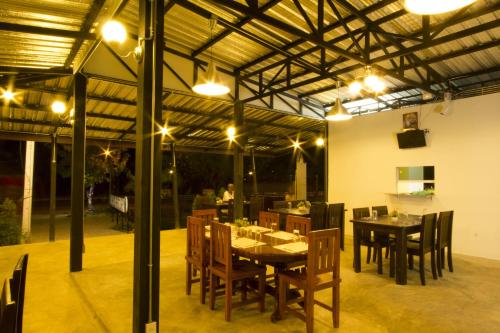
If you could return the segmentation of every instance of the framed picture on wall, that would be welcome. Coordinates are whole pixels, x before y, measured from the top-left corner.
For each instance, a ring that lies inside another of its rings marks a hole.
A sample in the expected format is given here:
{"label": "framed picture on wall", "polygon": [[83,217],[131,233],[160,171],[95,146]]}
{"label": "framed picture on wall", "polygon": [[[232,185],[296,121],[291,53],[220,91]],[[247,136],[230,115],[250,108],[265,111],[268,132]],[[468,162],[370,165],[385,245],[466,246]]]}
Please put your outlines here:
{"label": "framed picture on wall", "polygon": [[406,129],[418,129],[418,113],[416,112],[409,112],[411,113],[407,113],[403,114],[403,128]]}

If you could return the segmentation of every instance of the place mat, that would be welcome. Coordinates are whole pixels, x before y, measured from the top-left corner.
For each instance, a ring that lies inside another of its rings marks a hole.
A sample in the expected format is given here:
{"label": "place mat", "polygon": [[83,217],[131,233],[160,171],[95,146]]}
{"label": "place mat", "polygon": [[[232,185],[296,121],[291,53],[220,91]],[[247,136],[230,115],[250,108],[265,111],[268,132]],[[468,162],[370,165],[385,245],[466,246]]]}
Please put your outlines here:
{"label": "place mat", "polygon": [[255,232],[259,232],[263,233],[272,231],[272,229],[263,227],[262,226],[250,225],[252,226],[243,227],[246,229],[251,231],[255,233]]}
{"label": "place mat", "polygon": [[274,246],[274,248],[287,252],[292,253],[297,253],[304,252],[308,251],[308,244],[304,242],[292,242],[294,243],[290,243],[278,245]]}
{"label": "place mat", "polygon": [[249,238],[246,238],[242,237],[240,238],[236,238],[232,240],[232,247],[237,248],[247,248],[264,245],[266,244],[262,242],[256,242],[256,241]]}
{"label": "place mat", "polygon": [[294,234],[282,231],[278,231],[273,233],[267,234],[270,237],[272,237],[284,240],[291,240],[295,239],[295,235]]}

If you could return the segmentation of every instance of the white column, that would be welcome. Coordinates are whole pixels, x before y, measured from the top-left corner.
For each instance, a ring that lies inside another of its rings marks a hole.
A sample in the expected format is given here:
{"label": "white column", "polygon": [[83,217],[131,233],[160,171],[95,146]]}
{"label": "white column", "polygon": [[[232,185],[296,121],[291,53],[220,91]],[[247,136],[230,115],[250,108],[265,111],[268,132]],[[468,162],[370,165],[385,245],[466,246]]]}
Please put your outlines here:
{"label": "white column", "polygon": [[25,170],[24,185],[23,204],[22,227],[22,231],[24,238],[26,242],[30,242],[31,236],[31,226],[32,204],[33,173],[34,165],[35,141],[27,141],[26,144]]}
{"label": "white column", "polygon": [[296,200],[307,200],[307,164],[304,160],[301,153],[297,158],[296,165],[295,184],[295,188]]}

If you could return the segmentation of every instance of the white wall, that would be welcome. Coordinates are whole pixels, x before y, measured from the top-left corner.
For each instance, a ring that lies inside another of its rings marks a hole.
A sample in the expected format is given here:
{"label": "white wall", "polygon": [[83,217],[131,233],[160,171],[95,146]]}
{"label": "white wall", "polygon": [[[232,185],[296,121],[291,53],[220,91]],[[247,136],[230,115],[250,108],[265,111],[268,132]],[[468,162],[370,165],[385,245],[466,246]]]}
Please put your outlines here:
{"label": "white wall", "polygon": [[[500,260],[500,93],[453,101],[450,114],[444,116],[436,112],[443,107],[439,103],[357,117],[349,121],[330,124],[329,153],[329,202],[345,202],[347,210],[346,221],[352,218],[352,208],[387,204],[390,210],[394,208],[411,213],[434,212],[454,210],[453,250],[458,253]],[[396,193],[396,166],[418,166],[435,165],[435,195],[433,199],[413,198],[398,198],[384,193]],[[402,129],[402,113],[419,111],[420,128],[431,130],[427,135],[427,147],[399,150],[395,134]],[[346,222],[346,233],[352,234],[351,224]]]}

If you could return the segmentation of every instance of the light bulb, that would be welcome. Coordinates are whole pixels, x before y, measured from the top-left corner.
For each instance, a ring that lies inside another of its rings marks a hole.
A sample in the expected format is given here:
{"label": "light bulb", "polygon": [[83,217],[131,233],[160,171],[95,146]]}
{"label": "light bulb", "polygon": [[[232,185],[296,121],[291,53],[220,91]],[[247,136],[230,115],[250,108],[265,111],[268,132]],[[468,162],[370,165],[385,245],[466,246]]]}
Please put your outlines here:
{"label": "light bulb", "polygon": [[362,84],[356,80],[349,85],[349,92],[352,94],[357,94],[361,91],[362,87]]}
{"label": "light bulb", "polygon": [[169,129],[165,126],[166,127],[162,127],[161,130],[162,135],[167,135],[169,133]]}
{"label": "light bulb", "polygon": [[324,146],[324,142],[325,143],[323,138],[319,137],[321,138],[317,138],[316,143],[317,146],[320,147]]}
{"label": "light bulb", "polygon": [[378,80],[376,83],[371,86],[372,91],[376,93],[380,93],[381,92],[385,89],[385,85],[382,81]]}
{"label": "light bulb", "polygon": [[110,42],[117,42],[121,44],[122,43],[126,40],[127,33],[125,27],[121,23],[117,21],[112,20],[105,23],[102,28],[102,35],[105,41]]}
{"label": "light bulb", "polygon": [[366,85],[371,89],[373,89],[374,86],[378,84],[379,80],[379,79],[376,75],[372,74],[369,74],[364,80],[365,85]]}
{"label": "light bulb", "polygon": [[232,127],[232,126],[228,128],[226,132],[228,137],[230,141],[233,141],[235,138],[236,131],[235,127]]}
{"label": "light bulb", "polygon": [[475,2],[477,0],[405,0],[405,9],[412,13],[423,15],[428,15],[439,14],[448,12],[456,10],[469,5]]}
{"label": "light bulb", "polygon": [[57,114],[61,114],[65,112],[66,110],[66,105],[64,102],[60,101],[54,101],[51,106],[52,111]]}
{"label": "light bulb", "polygon": [[213,82],[205,82],[207,83],[198,84],[193,87],[193,91],[199,94],[211,96],[223,95],[229,93],[230,90],[229,87]]}
{"label": "light bulb", "polygon": [[294,149],[296,149],[300,148],[300,143],[297,139],[297,141],[294,141],[293,144]]}
{"label": "light bulb", "polygon": [[13,100],[14,98],[14,93],[12,91],[8,90],[7,90],[3,92],[2,97],[4,99],[7,101]]}

